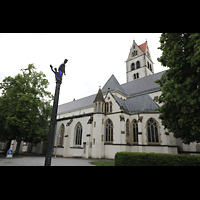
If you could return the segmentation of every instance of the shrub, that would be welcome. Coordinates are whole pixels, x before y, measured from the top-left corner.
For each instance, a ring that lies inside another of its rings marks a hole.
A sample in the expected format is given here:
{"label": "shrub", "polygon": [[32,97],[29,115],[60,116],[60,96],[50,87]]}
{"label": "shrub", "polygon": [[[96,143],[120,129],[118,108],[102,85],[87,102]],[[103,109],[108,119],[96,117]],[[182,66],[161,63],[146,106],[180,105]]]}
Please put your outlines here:
{"label": "shrub", "polygon": [[171,154],[151,153],[142,153],[124,152],[117,152],[115,155],[115,166],[200,166],[200,155],[193,155],[175,154]]}

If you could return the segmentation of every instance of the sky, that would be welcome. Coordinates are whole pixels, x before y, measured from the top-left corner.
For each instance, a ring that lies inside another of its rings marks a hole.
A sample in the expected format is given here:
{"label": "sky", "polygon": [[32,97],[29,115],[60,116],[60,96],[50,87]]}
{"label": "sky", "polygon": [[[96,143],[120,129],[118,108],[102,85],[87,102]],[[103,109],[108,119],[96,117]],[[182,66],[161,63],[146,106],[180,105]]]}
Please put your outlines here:
{"label": "sky", "polygon": [[13,77],[19,73],[20,73],[20,69],[25,69],[28,65],[33,63],[37,71],[42,71],[46,76],[49,81],[49,85],[47,89],[49,91],[54,95],[55,89],[55,76],[50,67],[50,63],[54,68],[58,68],[63,63],[64,59],[68,59],[65,70],[66,74],[63,78],[60,90],[59,105],[97,93],[100,85],[101,89],[113,73],[120,84],[126,83],[126,61],[134,39],[138,46],[147,40],[151,56],[154,63],[154,73],[166,70],[156,59],[161,56],[161,51],[157,48],[160,46],[159,39],[162,33],[0,33],[0,82],[2,82],[5,77],[9,76]]}

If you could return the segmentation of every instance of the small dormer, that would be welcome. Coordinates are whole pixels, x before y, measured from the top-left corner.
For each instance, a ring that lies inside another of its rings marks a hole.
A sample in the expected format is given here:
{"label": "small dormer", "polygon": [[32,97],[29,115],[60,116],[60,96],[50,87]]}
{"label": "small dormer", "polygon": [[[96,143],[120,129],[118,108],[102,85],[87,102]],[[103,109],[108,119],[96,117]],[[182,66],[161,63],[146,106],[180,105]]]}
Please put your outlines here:
{"label": "small dormer", "polygon": [[99,113],[105,113],[105,101],[100,87],[99,90],[97,94],[93,103],[94,103],[94,112]]}

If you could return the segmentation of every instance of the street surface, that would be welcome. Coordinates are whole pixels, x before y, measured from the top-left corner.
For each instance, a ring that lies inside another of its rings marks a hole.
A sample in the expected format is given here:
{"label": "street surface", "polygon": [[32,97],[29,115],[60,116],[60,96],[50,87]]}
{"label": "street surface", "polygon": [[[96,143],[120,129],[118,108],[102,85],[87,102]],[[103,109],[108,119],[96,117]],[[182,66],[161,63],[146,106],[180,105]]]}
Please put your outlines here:
{"label": "street surface", "polygon": [[[6,159],[6,158],[2,153],[0,156],[0,166],[44,166],[45,158],[44,156],[38,156],[30,155],[32,156],[22,155],[17,155],[16,157],[14,154],[12,159]],[[53,156],[51,162],[51,166],[95,166],[89,163],[90,162],[93,160],[81,158],[69,158],[57,157],[56,160]]]}

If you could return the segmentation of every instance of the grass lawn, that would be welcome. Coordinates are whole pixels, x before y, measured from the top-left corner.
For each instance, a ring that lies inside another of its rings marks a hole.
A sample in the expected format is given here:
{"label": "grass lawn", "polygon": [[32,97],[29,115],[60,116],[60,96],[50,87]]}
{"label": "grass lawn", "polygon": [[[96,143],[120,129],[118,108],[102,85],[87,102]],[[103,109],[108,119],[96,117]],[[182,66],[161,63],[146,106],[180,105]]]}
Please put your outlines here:
{"label": "grass lawn", "polygon": [[93,161],[89,163],[97,166],[115,166],[114,161],[114,160],[110,161]]}

